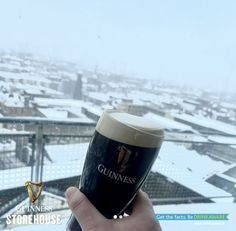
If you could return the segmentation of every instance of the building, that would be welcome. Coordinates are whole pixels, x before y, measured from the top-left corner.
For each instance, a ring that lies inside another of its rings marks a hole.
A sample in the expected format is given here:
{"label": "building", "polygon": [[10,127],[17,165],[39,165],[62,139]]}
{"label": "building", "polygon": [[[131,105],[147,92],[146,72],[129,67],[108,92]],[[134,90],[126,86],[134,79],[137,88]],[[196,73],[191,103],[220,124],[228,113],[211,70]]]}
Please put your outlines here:
{"label": "building", "polygon": [[82,100],[82,73],[79,72],[77,75],[77,80],[75,84],[73,99]]}
{"label": "building", "polygon": [[236,126],[234,126],[230,124],[223,123],[223,122],[208,118],[200,116],[194,116],[186,114],[176,114],[176,113],[172,115],[176,121],[186,124],[190,126],[196,130],[202,133],[210,134],[227,135],[236,135]]}

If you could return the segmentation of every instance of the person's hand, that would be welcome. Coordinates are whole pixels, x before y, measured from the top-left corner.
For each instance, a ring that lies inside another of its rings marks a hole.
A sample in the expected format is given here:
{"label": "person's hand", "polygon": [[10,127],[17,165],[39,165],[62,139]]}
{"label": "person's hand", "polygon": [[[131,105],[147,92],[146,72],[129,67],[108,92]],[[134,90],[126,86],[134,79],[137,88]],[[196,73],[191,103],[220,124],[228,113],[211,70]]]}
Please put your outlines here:
{"label": "person's hand", "polygon": [[137,195],[134,201],[131,215],[120,219],[108,219],[103,216],[90,202],[87,198],[80,190],[75,187],[71,187],[66,190],[66,193],[65,193],[69,207],[74,215],[78,221],[83,231],[162,231],[159,222],[155,220],[154,211],[151,203],[148,197],[145,193],[140,190]]}

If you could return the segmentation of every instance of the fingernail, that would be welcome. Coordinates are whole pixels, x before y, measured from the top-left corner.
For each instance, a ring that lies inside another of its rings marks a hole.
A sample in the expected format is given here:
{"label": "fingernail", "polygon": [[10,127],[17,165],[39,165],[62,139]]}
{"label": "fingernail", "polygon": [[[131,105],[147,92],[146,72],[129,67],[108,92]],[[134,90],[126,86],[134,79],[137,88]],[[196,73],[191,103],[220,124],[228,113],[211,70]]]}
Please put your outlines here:
{"label": "fingernail", "polygon": [[79,190],[75,187],[70,187],[66,190],[65,195],[67,199],[71,197],[72,195],[78,191]]}

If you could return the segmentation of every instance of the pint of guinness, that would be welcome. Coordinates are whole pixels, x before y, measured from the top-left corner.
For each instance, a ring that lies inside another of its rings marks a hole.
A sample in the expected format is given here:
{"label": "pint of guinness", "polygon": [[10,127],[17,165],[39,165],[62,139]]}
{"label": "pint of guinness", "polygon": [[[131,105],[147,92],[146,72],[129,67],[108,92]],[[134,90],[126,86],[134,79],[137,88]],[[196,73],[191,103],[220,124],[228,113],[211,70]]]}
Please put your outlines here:
{"label": "pint of guinness", "polygon": [[[84,165],[79,188],[88,198],[95,207],[106,217],[110,219],[115,215],[121,215],[135,196],[137,192],[144,182],[157,156],[162,143],[164,133],[162,128],[156,123],[143,118],[125,113],[112,110],[106,110],[99,120],[96,127],[95,132],[91,140]],[[72,215],[66,229],[72,231],[81,230],[79,224]]]}

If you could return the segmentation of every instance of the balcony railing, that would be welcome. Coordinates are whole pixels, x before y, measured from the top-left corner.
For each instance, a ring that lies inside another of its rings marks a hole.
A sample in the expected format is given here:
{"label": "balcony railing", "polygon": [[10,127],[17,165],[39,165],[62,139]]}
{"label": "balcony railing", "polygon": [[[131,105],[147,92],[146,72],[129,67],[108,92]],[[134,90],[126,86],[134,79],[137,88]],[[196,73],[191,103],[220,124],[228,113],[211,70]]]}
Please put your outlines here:
{"label": "balcony railing", "polygon": [[[5,218],[7,214],[13,212],[15,206],[28,200],[28,196],[24,186],[25,181],[43,181],[43,192],[40,203],[53,207],[54,210],[62,210],[68,208],[64,198],[64,192],[69,186],[78,184],[89,141],[95,129],[95,123],[85,123],[78,120],[69,120],[65,121],[57,120],[51,120],[39,118],[5,118],[0,118],[0,223],[0,229],[6,227]],[[189,134],[167,133],[166,138],[161,149],[159,156],[154,165],[151,172],[143,186],[143,190],[147,192],[152,200],[153,204],[165,204],[188,203],[225,201],[232,202],[236,194],[236,189],[234,186],[236,183],[236,143],[230,142],[226,139],[221,142],[214,142],[210,140],[208,134],[201,135]]]}

